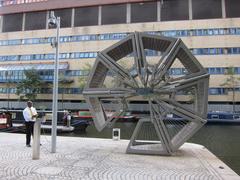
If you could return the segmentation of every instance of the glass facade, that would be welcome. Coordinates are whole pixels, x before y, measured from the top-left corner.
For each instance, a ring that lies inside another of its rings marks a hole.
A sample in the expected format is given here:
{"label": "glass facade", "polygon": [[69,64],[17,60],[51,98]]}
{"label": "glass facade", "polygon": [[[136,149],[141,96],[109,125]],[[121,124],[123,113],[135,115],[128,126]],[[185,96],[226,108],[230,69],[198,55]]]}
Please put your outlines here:
{"label": "glass facade", "polygon": [[[86,26],[112,24],[117,24],[126,23],[127,13],[127,4],[102,5],[101,15],[99,18],[99,6],[84,7],[74,8],[74,19],[72,15],[73,8],[65,9],[61,9],[55,10],[56,16],[61,16],[61,27],[71,27],[72,17],[74,20],[74,27],[82,26]],[[183,20],[189,20],[189,0],[164,0],[163,3],[157,1],[149,2],[131,3],[129,15],[131,23],[150,22],[162,21]],[[4,32],[21,31],[23,26],[25,27],[25,30],[41,29],[46,28],[44,23],[47,19],[44,19],[44,14],[47,14],[47,11],[39,13],[39,15],[32,13],[26,13],[25,25],[22,25],[23,21],[23,13],[15,14],[3,15],[3,24],[2,31]],[[222,18],[222,7],[221,0],[192,0],[192,11],[193,19],[203,19]],[[227,17],[240,17],[240,10],[239,12],[240,0],[225,0],[226,14]],[[10,0],[5,1],[8,2],[14,2],[16,1]],[[159,18],[158,15],[158,9],[160,10],[159,13]],[[101,18],[100,22],[97,21]]]}
{"label": "glass facade", "polygon": [[[194,55],[220,55],[227,54],[229,55],[240,54],[240,47],[233,47],[231,48],[196,48],[190,49]],[[10,55],[0,56],[0,61],[26,61],[45,60],[53,60],[55,59],[55,55],[51,53],[49,54],[39,54],[19,55]],[[97,52],[67,52],[65,53],[61,53],[59,54],[59,58],[60,60],[65,59],[79,59],[92,58],[96,58],[97,56]],[[160,54],[156,51],[146,51],[146,56],[159,56]]]}
{"label": "glass facade", "polygon": [[[25,79],[24,72],[24,70],[1,70],[0,73],[0,83],[7,82],[18,82],[24,79]],[[64,76],[65,77],[71,77],[88,76],[89,72],[88,70],[69,70],[65,69],[67,70],[61,70],[61,72]],[[208,67],[206,69],[210,75],[222,75],[226,74],[228,67]],[[45,70],[41,69],[43,70],[38,70],[38,72],[43,81],[53,81],[53,69],[51,70]],[[168,72],[170,76],[171,75],[176,76],[185,75],[188,73],[187,72],[185,68],[170,68]],[[235,67],[234,70],[235,75],[240,74],[240,67]]]}
{"label": "glass facade", "polygon": [[[178,37],[199,36],[206,36],[227,35],[240,35],[240,28],[238,27],[232,27],[234,28],[230,28],[200,29],[195,29],[177,30],[157,31],[148,32],[146,33],[161,35],[169,37]],[[61,43],[70,42],[93,41],[102,40],[119,40],[124,38],[130,33],[123,32],[121,33],[117,33],[97,34],[75,35],[73,36],[62,36],[60,37],[60,41]],[[24,45],[37,44],[43,44],[50,43],[53,41],[54,37],[44,37],[40,38],[34,38],[20,39],[16,39],[0,40],[0,46]]]}
{"label": "glass facade", "polygon": [[[215,87],[217,88],[209,88],[208,94],[211,95],[227,95],[229,90],[227,89],[229,88],[221,88]],[[64,94],[82,94],[82,89],[80,88],[59,88],[59,93],[60,95],[63,91]],[[15,94],[16,92],[16,88],[8,88],[0,87],[0,94],[8,94],[6,93]],[[39,93],[40,94],[52,94],[52,88],[42,88]],[[236,88],[235,91],[240,91],[239,88]],[[183,93],[182,95],[184,95]]]}

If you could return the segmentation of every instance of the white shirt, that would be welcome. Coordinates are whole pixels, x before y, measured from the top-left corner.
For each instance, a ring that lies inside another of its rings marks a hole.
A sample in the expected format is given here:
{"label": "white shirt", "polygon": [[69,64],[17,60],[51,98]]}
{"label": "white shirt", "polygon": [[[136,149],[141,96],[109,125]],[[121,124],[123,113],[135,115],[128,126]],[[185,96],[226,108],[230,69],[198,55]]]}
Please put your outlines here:
{"label": "white shirt", "polygon": [[30,107],[26,107],[23,111],[23,115],[26,122],[27,122],[31,121],[32,122],[36,121],[36,117],[32,118],[32,116],[37,115],[37,112],[35,108],[34,107],[28,108]]}
{"label": "white shirt", "polygon": [[67,116],[67,120],[71,121],[69,120],[71,120],[71,115],[69,113]]}

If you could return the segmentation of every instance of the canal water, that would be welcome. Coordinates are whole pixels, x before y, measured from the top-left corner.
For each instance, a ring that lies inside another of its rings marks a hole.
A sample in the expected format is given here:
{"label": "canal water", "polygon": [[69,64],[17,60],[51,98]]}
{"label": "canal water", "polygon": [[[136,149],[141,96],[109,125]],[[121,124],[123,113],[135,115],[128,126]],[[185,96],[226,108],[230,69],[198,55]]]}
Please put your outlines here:
{"label": "canal water", "polygon": [[[237,173],[240,175],[240,126],[236,125],[206,125],[198,131],[188,142],[196,143],[203,145],[230,167]],[[59,135],[66,136],[83,137],[106,138],[112,138],[112,128],[105,128],[101,133],[96,130],[94,125],[90,125],[84,133],[79,131],[71,133],[65,134],[57,134]],[[131,136],[135,128],[136,124],[137,123],[128,122],[124,123],[116,123],[113,128],[121,128],[121,139],[130,139]]]}

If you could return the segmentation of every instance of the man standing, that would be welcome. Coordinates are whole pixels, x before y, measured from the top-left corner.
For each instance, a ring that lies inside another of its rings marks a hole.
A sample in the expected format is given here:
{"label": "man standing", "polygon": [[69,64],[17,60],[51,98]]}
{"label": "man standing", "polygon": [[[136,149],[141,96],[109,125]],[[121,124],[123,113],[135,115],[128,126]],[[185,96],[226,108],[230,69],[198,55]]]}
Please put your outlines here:
{"label": "man standing", "polygon": [[30,143],[31,141],[31,135],[33,135],[33,131],[34,123],[36,120],[37,115],[38,115],[36,110],[32,105],[34,104],[30,101],[27,102],[27,106],[23,111],[23,115],[25,120],[26,132],[26,145],[27,147],[31,147]]}

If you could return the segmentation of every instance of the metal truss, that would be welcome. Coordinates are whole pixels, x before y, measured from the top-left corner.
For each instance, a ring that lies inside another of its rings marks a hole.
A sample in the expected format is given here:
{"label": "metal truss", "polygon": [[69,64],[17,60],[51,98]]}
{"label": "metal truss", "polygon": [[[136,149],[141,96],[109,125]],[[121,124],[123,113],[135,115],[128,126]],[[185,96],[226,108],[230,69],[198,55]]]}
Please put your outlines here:
{"label": "metal truss", "polygon": [[[208,95],[209,76],[206,71],[184,44],[181,39],[166,37],[138,32],[131,34],[127,37],[106,49],[98,53],[96,60],[91,72],[87,83],[84,89],[83,94],[90,108],[91,113],[95,116],[94,121],[96,128],[100,131],[110,123],[118,116],[128,109],[127,103],[129,99],[136,97],[140,97],[148,101],[149,109],[150,113],[148,118],[141,119],[138,123],[127,148],[127,153],[171,155],[199,129],[206,123]],[[187,72],[182,76],[171,76],[170,70],[175,68],[175,64],[180,65]],[[110,109],[106,107],[105,102],[114,102],[114,112],[109,116],[107,112]],[[153,52],[159,56],[153,60],[149,60],[146,54],[149,52]],[[179,97],[184,97],[188,99],[191,95],[191,105],[185,105]],[[106,86],[112,79],[118,82],[118,86]],[[119,62],[125,59],[125,63],[129,63],[132,57],[132,64],[129,66],[125,66]]]}

